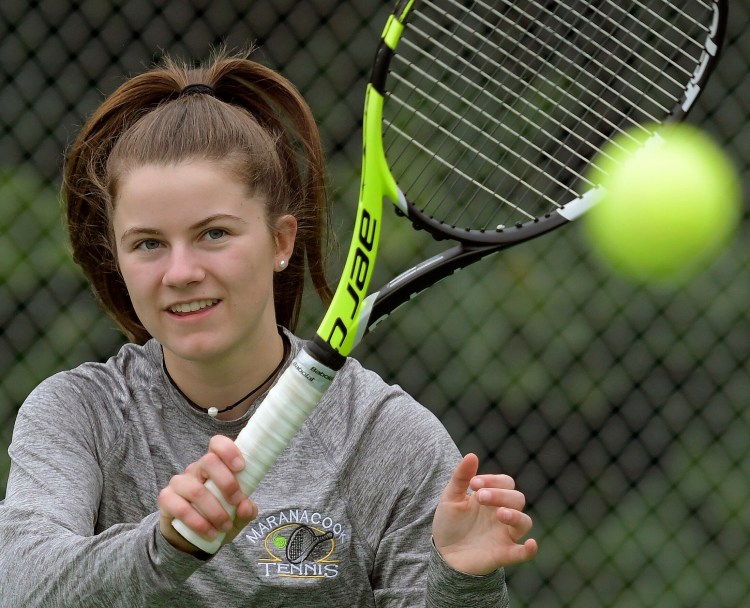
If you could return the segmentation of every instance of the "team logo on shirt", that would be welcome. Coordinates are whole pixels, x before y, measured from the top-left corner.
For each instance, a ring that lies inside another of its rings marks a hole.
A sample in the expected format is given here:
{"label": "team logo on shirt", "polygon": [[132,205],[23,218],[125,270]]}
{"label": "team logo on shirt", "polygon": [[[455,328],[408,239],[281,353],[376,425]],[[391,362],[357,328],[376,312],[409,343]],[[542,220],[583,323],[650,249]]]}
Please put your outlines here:
{"label": "team logo on shirt", "polygon": [[258,559],[260,574],[265,577],[320,578],[333,578],[339,575],[339,561],[336,557],[336,547],[346,539],[347,535],[342,525],[330,517],[303,509],[289,509],[266,517],[248,528],[244,537],[252,544],[262,548],[264,556]]}

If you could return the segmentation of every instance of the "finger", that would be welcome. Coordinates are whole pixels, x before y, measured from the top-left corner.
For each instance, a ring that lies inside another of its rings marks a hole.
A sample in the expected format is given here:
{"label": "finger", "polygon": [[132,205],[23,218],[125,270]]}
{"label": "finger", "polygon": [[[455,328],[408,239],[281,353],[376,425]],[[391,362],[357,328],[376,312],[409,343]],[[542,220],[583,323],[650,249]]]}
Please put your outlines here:
{"label": "finger", "polygon": [[526,550],[527,559],[533,558],[538,552],[538,542],[534,539],[528,539],[523,543]]}
{"label": "finger", "polygon": [[454,470],[451,478],[443,493],[443,499],[451,501],[462,500],[465,498],[471,479],[476,475],[478,468],[478,457],[474,454],[469,452],[461,461]]}
{"label": "finger", "polygon": [[234,472],[239,472],[244,468],[245,464],[243,455],[236,443],[226,436],[221,435],[217,435],[212,437],[209,443],[208,451],[215,454],[225,463],[228,468]]}
{"label": "finger", "polygon": [[205,524],[199,524],[200,528],[194,527],[184,518],[188,518],[192,521],[197,519],[194,511],[216,530],[228,531],[232,526],[232,519],[219,501],[204,484],[194,477],[183,475],[179,475],[172,478],[169,485],[170,490],[188,502],[189,508],[179,505],[179,511],[175,512],[175,516],[197,532],[202,534],[202,529],[207,529]]}
{"label": "finger", "polygon": [[476,496],[480,503],[485,506],[506,507],[520,511],[524,509],[526,502],[525,495],[518,491],[493,488],[482,488],[476,492]]}
{"label": "finger", "polygon": [[252,500],[248,498],[244,498],[237,507],[236,521],[243,526],[252,521],[257,517],[259,511],[256,503]]}
{"label": "finger", "polygon": [[508,475],[502,474],[486,474],[484,475],[478,475],[471,479],[471,488],[476,491],[481,488],[490,488],[515,489],[515,482],[513,478]]}
{"label": "finger", "polygon": [[538,550],[537,542],[533,539],[528,539],[522,544],[514,545],[508,548],[508,560],[505,565],[510,565],[525,562],[530,560],[537,554]]}
{"label": "finger", "polygon": [[201,480],[211,480],[216,486],[229,504],[236,505],[245,497],[241,491],[239,483],[233,471],[228,467],[226,462],[214,452],[210,451],[197,462]]}
{"label": "finger", "polygon": [[508,530],[513,541],[516,542],[530,531],[533,525],[531,518],[526,514],[520,511],[504,507],[498,508],[497,516],[500,521],[508,527]]}
{"label": "finger", "polygon": [[158,498],[158,504],[160,512],[160,527],[165,537],[179,540],[179,535],[172,529],[171,522],[175,519],[179,519],[198,534],[210,539],[216,538],[217,530],[189,501],[175,492],[171,481],[171,485],[161,491]]}

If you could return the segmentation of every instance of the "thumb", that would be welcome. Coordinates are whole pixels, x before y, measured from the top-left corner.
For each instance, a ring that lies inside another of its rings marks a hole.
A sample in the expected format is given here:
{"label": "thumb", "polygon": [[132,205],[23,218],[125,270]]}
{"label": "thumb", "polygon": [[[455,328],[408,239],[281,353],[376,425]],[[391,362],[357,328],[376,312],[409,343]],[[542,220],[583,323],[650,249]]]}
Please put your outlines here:
{"label": "thumb", "polygon": [[454,470],[451,478],[443,493],[443,500],[454,501],[464,499],[471,480],[477,473],[478,469],[478,457],[472,453],[468,453],[461,461]]}

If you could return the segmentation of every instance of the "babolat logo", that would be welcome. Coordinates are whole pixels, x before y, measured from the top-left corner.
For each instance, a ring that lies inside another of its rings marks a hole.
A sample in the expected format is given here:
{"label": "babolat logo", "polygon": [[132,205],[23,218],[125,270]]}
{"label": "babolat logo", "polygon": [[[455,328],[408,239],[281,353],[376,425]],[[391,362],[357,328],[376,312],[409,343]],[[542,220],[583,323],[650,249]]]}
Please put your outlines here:
{"label": "babolat logo", "polygon": [[311,370],[312,372],[328,381],[333,381],[334,377],[333,375],[327,374],[321,370],[312,365]]}
{"label": "babolat logo", "polygon": [[315,376],[317,376],[329,382],[333,382],[334,376],[326,373],[314,366],[312,366],[308,369],[295,360],[293,360],[292,365],[297,372],[303,377],[310,382],[314,382],[317,380]]}
{"label": "babolat logo", "polygon": [[315,380],[314,376],[311,376],[306,369],[301,366],[297,361],[293,360],[292,365],[300,375],[311,382],[314,382]]}
{"label": "babolat logo", "polygon": [[[361,302],[366,295],[365,292],[373,264],[372,255],[377,233],[378,222],[363,208],[357,236],[357,245],[348,278],[346,292],[349,297],[348,318],[344,319],[339,311],[339,316],[335,319],[327,340],[332,347],[337,348],[342,347],[348,332],[348,323],[355,318]],[[344,302],[337,308],[343,308]]]}
{"label": "babolat logo", "polygon": [[263,577],[326,578],[333,578],[339,575],[339,560],[335,558],[337,544],[342,542],[347,536],[341,524],[317,512],[310,512],[304,509],[290,509],[268,517],[249,528],[244,537],[252,544],[262,546],[265,556],[258,559],[258,566]]}

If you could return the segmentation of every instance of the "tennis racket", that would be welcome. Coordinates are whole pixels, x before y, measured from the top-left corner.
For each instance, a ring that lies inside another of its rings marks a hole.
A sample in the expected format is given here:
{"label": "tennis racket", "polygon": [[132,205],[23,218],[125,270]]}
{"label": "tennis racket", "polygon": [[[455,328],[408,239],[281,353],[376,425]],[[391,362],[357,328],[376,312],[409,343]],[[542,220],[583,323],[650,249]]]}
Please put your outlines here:
{"label": "tennis racket", "polygon": [[[681,120],[694,104],[716,64],[725,30],[727,0],[404,0],[398,3],[385,26],[366,91],[363,125],[363,161],[360,194],[352,240],[339,286],[319,329],[279,379],[235,442],[246,456],[246,468],[237,476],[244,493],[250,495],[321,399],[346,358],[368,331],[417,293],[462,268],[489,255],[547,233],[578,218],[596,203],[600,190],[585,177],[605,145],[617,134],[641,129],[646,138],[661,124]],[[401,215],[436,238],[454,241],[454,246],[413,266],[375,292],[368,290],[380,243],[384,199],[389,199]],[[175,528],[195,545],[212,554],[220,548],[222,535],[209,542],[176,519]],[[234,511],[210,481],[207,485],[231,515]]]}

